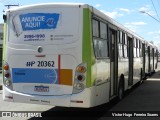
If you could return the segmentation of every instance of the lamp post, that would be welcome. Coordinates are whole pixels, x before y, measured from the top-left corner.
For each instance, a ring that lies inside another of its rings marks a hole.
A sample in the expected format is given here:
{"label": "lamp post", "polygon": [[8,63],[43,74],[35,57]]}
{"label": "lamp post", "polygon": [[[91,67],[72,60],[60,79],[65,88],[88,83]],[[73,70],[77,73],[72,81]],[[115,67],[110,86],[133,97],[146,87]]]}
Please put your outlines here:
{"label": "lamp post", "polygon": [[145,11],[139,11],[144,14],[144,13],[148,15],[154,19],[158,22],[160,23],[160,21]]}

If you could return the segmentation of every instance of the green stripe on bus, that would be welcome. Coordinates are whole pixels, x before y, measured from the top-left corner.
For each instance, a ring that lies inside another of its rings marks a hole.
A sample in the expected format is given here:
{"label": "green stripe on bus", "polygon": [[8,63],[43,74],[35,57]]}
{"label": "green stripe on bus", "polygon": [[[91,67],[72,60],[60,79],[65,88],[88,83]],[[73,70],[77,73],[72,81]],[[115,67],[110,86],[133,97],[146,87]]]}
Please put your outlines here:
{"label": "green stripe on bus", "polygon": [[[4,22],[3,35],[3,50],[2,63],[2,74],[4,74],[3,68],[4,64],[4,61],[6,61],[6,31],[7,27],[6,26],[6,22]],[[3,77],[3,82],[4,80],[4,75]]]}
{"label": "green stripe on bus", "polygon": [[96,68],[93,67],[95,63],[96,60],[95,60],[93,48],[92,37],[91,21],[91,13],[89,9],[90,8],[84,8],[83,11],[83,41],[82,46],[83,44],[82,51],[82,60],[84,64],[86,61],[87,65],[87,78],[86,78],[87,80],[86,85],[87,87],[91,87],[93,85],[96,78],[96,77],[93,71],[95,71]]}
{"label": "green stripe on bus", "polygon": [[[4,26],[3,31],[4,35],[3,33],[3,56],[2,60],[5,61],[6,59],[6,22],[4,22]],[[2,64],[3,66],[3,63]]]}

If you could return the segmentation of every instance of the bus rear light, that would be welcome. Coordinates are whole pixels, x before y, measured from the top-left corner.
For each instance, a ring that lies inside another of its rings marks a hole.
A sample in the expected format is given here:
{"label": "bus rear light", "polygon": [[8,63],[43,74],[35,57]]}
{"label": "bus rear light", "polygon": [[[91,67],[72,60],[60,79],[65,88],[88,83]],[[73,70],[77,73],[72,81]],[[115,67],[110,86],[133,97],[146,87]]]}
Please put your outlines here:
{"label": "bus rear light", "polygon": [[75,88],[79,90],[83,90],[84,88],[84,84],[80,83],[76,83],[75,85],[74,83],[74,88]]}
{"label": "bus rear light", "polygon": [[8,65],[4,65],[4,70],[9,70],[9,66]]}
{"label": "bus rear light", "polygon": [[5,86],[7,86],[7,87],[11,85],[11,81],[9,80],[5,80],[5,84],[4,82]]}
{"label": "bus rear light", "polygon": [[12,99],[14,98],[11,96],[5,96],[5,98]]}
{"label": "bus rear light", "polygon": [[78,75],[77,78],[77,80],[82,81],[85,79],[83,75]]}
{"label": "bus rear light", "polygon": [[13,89],[12,82],[12,81],[10,77],[11,77],[9,64],[8,63],[4,61],[3,72],[4,80],[3,78],[3,83],[7,88],[12,89]]}
{"label": "bus rear light", "polygon": [[86,70],[87,69],[83,66],[78,66],[77,68],[77,72],[82,73],[84,73]]}
{"label": "bus rear light", "polygon": [[76,103],[83,103],[83,101],[73,100],[71,100],[71,102]]}
{"label": "bus rear light", "polygon": [[75,101],[78,103],[83,103],[83,101]]}
{"label": "bus rear light", "polygon": [[72,93],[74,94],[82,92],[85,88],[86,84],[86,78],[87,70],[87,66],[86,68],[87,64],[86,63],[82,63],[78,65],[75,70],[74,84],[73,88],[73,92]]}
{"label": "bus rear light", "polygon": [[10,74],[8,73],[4,73],[4,76],[7,78],[11,77],[10,76]]}

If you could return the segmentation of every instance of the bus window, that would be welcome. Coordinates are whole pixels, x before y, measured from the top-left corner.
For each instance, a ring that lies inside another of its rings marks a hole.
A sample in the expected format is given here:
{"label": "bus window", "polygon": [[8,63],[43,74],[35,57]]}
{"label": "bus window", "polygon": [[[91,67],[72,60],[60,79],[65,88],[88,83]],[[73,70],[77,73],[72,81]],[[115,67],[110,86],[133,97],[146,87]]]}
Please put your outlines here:
{"label": "bus window", "polygon": [[124,49],[125,39],[125,34],[126,33],[122,32],[122,57],[125,57],[124,53]]}
{"label": "bus window", "polygon": [[136,46],[136,39],[134,37],[133,42],[133,57],[137,57]]}
{"label": "bus window", "polygon": [[122,32],[122,54],[125,59],[127,56],[127,37],[126,33]]}
{"label": "bus window", "polygon": [[124,39],[124,44],[127,45],[127,34],[125,32]]}
{"label": "bus window", "polygon": [[92,21],[93,33],[94,38],[95,37],[99,37],[99,30],[98,23],[99,25],[98,21],[93,19]]}
{"label": "bus window", "polygon": [[139,57],[139,41],[140,40],[136,39],[137,46],[136,47],[137,51],[136,49],[137,53],[137,57]]}
{"label": "bus window", "polygon": [[117,32],[119,33],[118,37],[119,37],[118,47],[118,51],[119,55],[118,53],[119,58],[123,57],[122,42],[122,31]]}
{"label": "bus window", "polygon": [[122,32],[120,30],[120,37],[119,42],[122,43]]}
{"label": "bus window", "polygon": [[104,58],[109,57],[109,41],[107,39],[107,24],[103,22],[93,19],[92,21],[93,37],[94,49],[96,58]]}
{"label": "bus window", "polygon": [[107,41],[106,40],[102,40],[94,38],[94,47],[96,58],[104,58],[108,57],[108,48]]}
{"label": "bus window", "polygon": [[139,41],[139,56],[142,57],[142,43],[143,42]]}
{"label": "bus window", "polygon": [[124,56],[126,59],[127,55],[127,47],[128,46],[124,45]]}
{"label": "bus window", "polygon": [[119,50],[118,49],[119,53],[119,57],[123,57],[122,52],[122,44],[117,45],[119,46],[118,48]]}
{"label": "bus window", "polygon": [[107,25],[105,23],[101,22],[100,23],[100,38],[105,39],[107,39]]}
{"label": "bus window", "polygon": [[127,36],[125,32],[124,37],[124,56],[126,59],[127,55]]}

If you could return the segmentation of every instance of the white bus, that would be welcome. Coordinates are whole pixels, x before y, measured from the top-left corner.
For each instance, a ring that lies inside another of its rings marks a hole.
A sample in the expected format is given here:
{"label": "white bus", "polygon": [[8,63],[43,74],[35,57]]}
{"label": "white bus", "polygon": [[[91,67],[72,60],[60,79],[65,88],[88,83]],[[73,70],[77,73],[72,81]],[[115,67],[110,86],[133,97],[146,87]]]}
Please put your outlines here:
{"label": "white bus", "polygon": [[[85,108],[97,106],[108,102],[118,96],[119,99],[122,99],[124,91],[130,88],[138,82],[149,72],[145,66],[149,54],[145,59],[145,49],[146,43],[143,38],[142,38],[91,6],[84,4],[66,4],[52,3],[50,4],[41,4],[18,7],[18,8],[9,9],[4,16],[4,29],[3,64],[3,100],[13,102],[19,102],[70,107],[83,107]],[[157,64],[156,58],[157,54],[152,54],[154,61],[151,63]],[[153,51],[157,52],[157,48],[150,44],[147,43],[148,47],[152,46]],[[152,70],[157,69],[154,66]]]}

